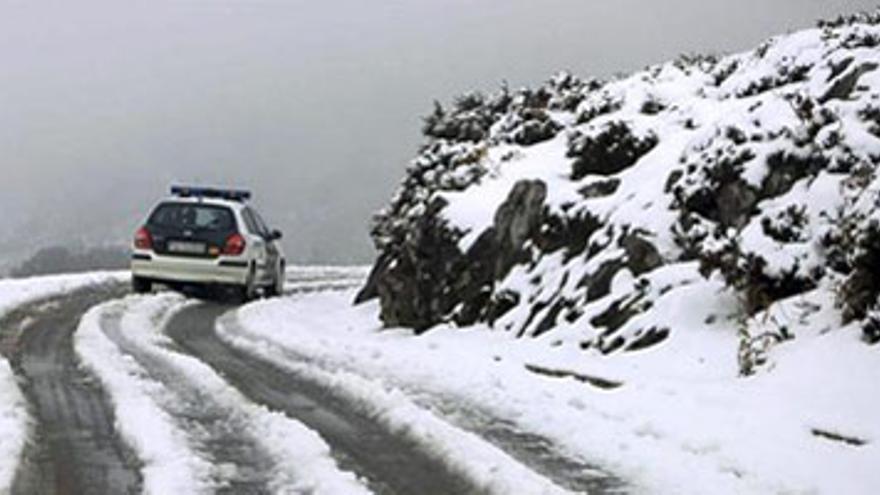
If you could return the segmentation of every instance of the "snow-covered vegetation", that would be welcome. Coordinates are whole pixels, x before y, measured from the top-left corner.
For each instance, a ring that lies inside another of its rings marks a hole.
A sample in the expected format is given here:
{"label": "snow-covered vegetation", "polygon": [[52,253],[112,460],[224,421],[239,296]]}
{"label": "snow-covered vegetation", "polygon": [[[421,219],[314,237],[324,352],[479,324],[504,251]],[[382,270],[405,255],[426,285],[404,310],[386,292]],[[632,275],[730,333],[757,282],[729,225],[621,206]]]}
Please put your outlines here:
{"label": "snow-covered vegetation", "polygon": [[9,270],[10,276],[17,278],[30,277],[40,275],[68,273],[76,273],[103,270],[122,270],[128,268],[130,259],[130,248],[122,246],[97,246],[91,247],[79,246],[71,248],[66,246],[53,246],[40,249],[25,260]]}
{"label": "snow-covered vegetation", "polygon": [[[880,13],[821,23],[818,27],[768,40],[751,52],[721,58],[691,56],[648,68],[627,78],[602,83],[561,73],[539,88],[462,96],[449,110],[439,105],[425,121],[426,143],[388,207],[376,216],[372,235],[381,255],[359,300],[380,297],[385,324],[423,330],[447,321],[463,326],[479,322],[524,338],[550,333],[596,358],[630,353],[693,334],[736,332],[740,354],[739,371],[748,376],[767,361],[769,347],[830,331],[858,332],[867,346],[880,340],[880,286],[875,275],[880,267],[880,181],[877,174],[880,151]],[[705,310],[692,304],[669,309],[685,293],[714,294],[726,300],[699,322],[692,316]]]}

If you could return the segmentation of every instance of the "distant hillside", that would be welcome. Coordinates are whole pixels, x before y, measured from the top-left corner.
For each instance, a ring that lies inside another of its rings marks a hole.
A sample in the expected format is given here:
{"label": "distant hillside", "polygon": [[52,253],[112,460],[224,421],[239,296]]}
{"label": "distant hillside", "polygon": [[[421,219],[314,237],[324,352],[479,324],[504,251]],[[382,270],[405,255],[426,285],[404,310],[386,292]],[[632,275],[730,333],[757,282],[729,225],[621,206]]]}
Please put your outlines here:
{"label": "distant hillside", "polygon": [[10,270],[10,276],[18,278],[40,275],[81,272],[99,270],[115,270],[129,268],[130,250],[124,247],[112,246],[84,248],[85,247],[71,248],[60,246],[51,246],[36,251],[33,255]]}
{"label": "distant hillside", "polygon": [[424,119],[427,141],[388,206],[376,216],[371,235],[380,254],[360,299],[380,298],[384,323],[424,330],[443,321],[465,326],[481,322],[523,338],[553,332],[577,342],[585,352],[606,355],[649,348],[681,332],[709,330],[722,323],[739,339],[741,372],[751,373],[769,347],[804,333],[823,332],[847,323],[859,326],[867,343],[880,341],[880,181],[877,174],[880,144],[880,12],[820,23],[818,27],[771,39],[749,52],[721,58],[689,56],[608,82],[560,74],[538,88],[465,95]]}

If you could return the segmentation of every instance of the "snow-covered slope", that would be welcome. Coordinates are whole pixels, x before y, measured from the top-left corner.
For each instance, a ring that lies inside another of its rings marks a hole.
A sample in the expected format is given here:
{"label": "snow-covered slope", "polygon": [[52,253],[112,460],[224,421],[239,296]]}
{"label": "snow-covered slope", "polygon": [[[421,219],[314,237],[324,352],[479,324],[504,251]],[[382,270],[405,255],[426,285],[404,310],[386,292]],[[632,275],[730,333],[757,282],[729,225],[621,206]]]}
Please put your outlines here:
{"label": "snow-covered slope", "polygon": [[[753,51],[722,58],[686,57],[607,83],[560,74],[539,88],[460,97],[450,111],[439,106],[425,121],[426,143],[388,207],[377,215],[372,234],[380,255],[360,300],[378,296],[385,324],[424,330],[444,321],[466,326],[480,321],[519,337],[547,334],[596,358],[636,353],[660,344],[683,352],[665,363],[672,370],[695,355],[703,338],[729,340],[731,356],[739,350],[738,370],[749,375],[766,360],[766,349],[774,344],[816,337],[829,331],[848,332],[870,344],[880,339],[877,272],[880,267],[880,181],[877,176],[880,147],[880,13],[822,23],[816,28],[773,38]],[[726,359],[711,359],[713,369],[727,373]]]}
{"label": "snow-covered slope", "polygon": [[[725,57],[683,57],[618,80],[603,82],[560,74],[539,88],[460,97],[449,110],[438,106],[425,121],[426,142],[387,208],[376,215],[372,236],[380,255],[357,302],[375,298],[383,324],[429,332],[416,346],[439,340],[500,363],[515,363],[547,380],[546,389],[535,385],[519,395],[515,383],[534,383],[523,377],[496,382],[521,399],[532,389],[539,406],[520,400],[518,421],[638,479],[633,463],[644,466],[648,486],[661,492],[804,493],[876,493],[880,488],[873,466],[878,462],[880,387],[880,66],[880,11],[822,23],[818,27],[770,39],[753,51]],[[549,399],[554,382],[582,389]],[[396,361],[386,371],[398,376],[406,366]],[[479,376],[495,376],[496,365],[487,364]],[[553,429],[580,421],[584,424],[561,433]],[[530,421],[527,410],[545,419]]]}

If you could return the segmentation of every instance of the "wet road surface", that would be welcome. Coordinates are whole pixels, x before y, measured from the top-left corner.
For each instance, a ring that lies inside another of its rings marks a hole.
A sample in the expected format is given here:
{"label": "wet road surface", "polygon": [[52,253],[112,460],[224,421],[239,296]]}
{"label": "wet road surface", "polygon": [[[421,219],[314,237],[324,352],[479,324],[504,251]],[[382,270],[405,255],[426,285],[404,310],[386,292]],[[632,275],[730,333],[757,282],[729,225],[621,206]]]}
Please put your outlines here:
{"label": "wet road surface", "polygon": [[141,482],[138,460],[115,431],[113,409],[95,378],[78,366],[73,349],[72,336],[83,313],[90,307],[103,301],[121,296],[127,288],[117,285],[79,290],[71,294],[21,308],[6,316],[0,323],[0,350],[11,362],[31,407],[34,424],[12,487],[12,495],[47,494],[140,494]]}
{"label": "wet road surface", "polygon": [[102,318],[101,327],[105,335],[113,341],[119,349],[141,365],[150,379],[162,385],[170,394],[161,400],[161,406],[187,432],[200,452],[215,469],[214,492],[221,495],[248,494],[272,494],[270,486],[273,463],[256,438],[249,433],[248,417],[226,404],[219,402],[161,356],[126,336],[121,327],[121,315],[110,312]]}
{"label": "wet road surface", "polygon": [[[34,425],[15,479],[12,494],[140,494],[142,483],[139,461],[115,431],[113,409],[98,380],[79,366],[71,341],[81,316],[92,306],[127,295],[126,283],[84,289],[19,308],[0,321],[0,352],[11,361],[29,402]],[[208,365],[249,400],[301,422],[319,433],[329,445],[339,466],[358,475],[372,491],[384,495],[480,494],[480,490],[413,442],[368,419],[354,404],[313,382],[227,345],[215,333],[216,319],[236,306],[208,301],[184,307],[169,320],[165,329],[177,350]],[[216,494],[270,494],[269,473],[272,463],[256,439],[248,437],[246,425],[236,423],[244,420],[207,395],[186,375],[137,345],[120,330],[121,314],[104,316],[101,325],[105,335],[172,393],[171,400],[160,405],[188,431],[198,431],[199,449],[215,467],[231,469],[235,474],[229,483],[215,487]],[[626,491],[622,481],[581,461],[568,458],[544,438],[517,430],[516,425],[454,401],[424,393],[417,402],[463,429],[474,432],[540,474],[573,491],[607,494]],[[290,278],[291,293],[346,289],[358,284],[359,279]],[[328,365],[291,353],[290,358],[318,367]]]}
{"label": "wet road surface", "polygon": [[182,349],[210,365],[226,380],[253,401],[293,417],[320,433],[333,450],[341,467],[352,471],[366,479],[371,490],[381,494],[450,494],[479,493],[469,482],[452,474],[442,465],[410,443],[383,429],[355,411],[353,407],[319,386],[256,359],[223,343],[214,332],[215,319],[233,307],[217,303],[205,303],[184,309],[169,321],[166,331]]}

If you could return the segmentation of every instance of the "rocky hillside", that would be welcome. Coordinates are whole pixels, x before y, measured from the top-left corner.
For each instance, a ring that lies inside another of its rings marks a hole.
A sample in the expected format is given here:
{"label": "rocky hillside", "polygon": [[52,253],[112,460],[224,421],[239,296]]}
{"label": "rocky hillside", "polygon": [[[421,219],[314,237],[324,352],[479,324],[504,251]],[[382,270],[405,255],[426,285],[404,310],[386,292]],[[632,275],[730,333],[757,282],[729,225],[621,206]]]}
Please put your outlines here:
{"label": "rocky hillside", "polygon": [[[866,344],[880,341],[880,178],[880,16],[880,12],[820,23],[816,28],[770,39],[751,52],[725,57],[684,57],[608,83],[561,73],[539,88],[462,96],[447,108],[438,104],[423,126],[427,140],[388,206],[376,215],[371,235],[380,256],[358,300],[380,298],[383,323],[423,331],[441,322],[466,326],[481,322],[524,338],[552,332],[576,336],[581,349],[606,355],[648,348],[693,325],[710,327],[721,318],[738,330],[741,372],[750,373],[769,345],[844,324],[859,325]],[[688,295],[712,292],[727,297],[725,310],[690,323]]]}

